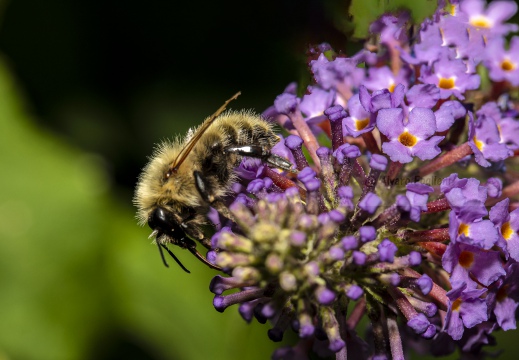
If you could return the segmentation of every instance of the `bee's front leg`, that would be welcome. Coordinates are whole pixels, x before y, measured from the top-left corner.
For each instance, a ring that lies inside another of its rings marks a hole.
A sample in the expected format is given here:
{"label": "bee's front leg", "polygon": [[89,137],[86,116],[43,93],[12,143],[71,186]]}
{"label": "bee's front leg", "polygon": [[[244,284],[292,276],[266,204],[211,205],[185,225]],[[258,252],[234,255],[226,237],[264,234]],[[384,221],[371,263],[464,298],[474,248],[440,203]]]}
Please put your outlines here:
{"label": "bee's front leg", "polygon": [[224,148],[224,152],[233,153],[242,156],[258,158],[277,168],[293,172],[293,165],[287,160],[277,155],[271,153],[270,149],[268,147],[260,145],[244,145],[240,146],[232,146]]}
{"label": "bee's front leg", "polygon": [[[192,222],[188,220],[188,221],[185,220],[181,225],[181,226],[190,239],[195,239],[203,245],[206,249],[211,249],[211,244],[210,239],[208,239],[200,229],[198,225],[195,225],[201,222],[197,221]],[[188,249],[191,244],[186,243],[184,247]],[[203,215],[197,215],[201,217]]]}
{"label": "bee's front leg", "polygon": [[210,206],[214,208],[221,214],[234,222],[234,218],[230,211],[220,199],[216,197],[210,184],[204,177],[201,172],[194,170],[193,174],[195,181],[195,185],[203,200]]}

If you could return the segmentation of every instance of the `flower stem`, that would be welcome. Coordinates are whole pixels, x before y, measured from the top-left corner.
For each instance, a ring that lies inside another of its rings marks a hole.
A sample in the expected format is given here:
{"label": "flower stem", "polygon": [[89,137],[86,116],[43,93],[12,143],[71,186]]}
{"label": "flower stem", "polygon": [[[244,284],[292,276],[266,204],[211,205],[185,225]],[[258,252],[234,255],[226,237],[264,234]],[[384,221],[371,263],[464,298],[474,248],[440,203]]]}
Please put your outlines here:
{"label": "flower stem", "polygon": [[316,152],[319,147],[319,145],[315,136],[302,116],[301,112],[297,108],[297,110],[289,114],[291,120],[299,135],[303,140],[316,167],[319,168],[320,164],[319,159],[316,154]]}
{"label": "flower stem", "polygon": [[354,308],[347,320],[346,323],[347,327],[352,330],[356,327],[364,315],[366,311],[366,301],[364,297],[363,297],[356,303]]}
{"label": "flower stem", "polygon": [[386,175],[386,179],[389,180],[385,183],[389,184],[396,179],[401,170],[403,166],[403,163],[391,161]]}
{"label": "flower stem", "polygon": [[375,154],[381,154],[378,144],[374,136],[373,135],[373,131],[372,131],[362,134],[362,138],[364,141],[368,150],[372,153]]}
{"label": "flower stem", "polygon": [[405,359],[403,349],[401,338],[397,322],[396,315],[390,312],[386,313],[387,319],[387,326],[391,351],[392,359]]}
{"label": "flower stem", "polygon": [[433,160],[426,165],[420,168],[418,173],[421,178],[430,174],[447,166],[451,165],[465,157],[469,155],[473,152],[468,143],[467,142],[452,150]]}
{"label": "flower stem", "polygon": [[422,212],[424,213],[434,213],[449,210],[450,206],[446,198],[441,198],[443,199],[438,199],[427,203],[427,211]]}
{"label": "flower stem", "polygon": [[265,175],[271,179],[275,185],[284,190],[285,190],[292,187],[297,187],[302,200],[306,200],[306,191],[297,185],[296,183],[268,167],[265,167]]}
{"label": "flower stem", "polygon": [[441,242],[446,241],[450,239],[449,232],[449,228],[441,228],[439,229],[425,230],[413,231],[409,231],[404,234],[404,238],[410,243],[421,242]]}
{"label": "flower stem", "polygon": [[[440,309],[445,310],[446,312],[449,300],[446,294],[446,291],[434,282],[433,281],[433,285],[432,289],[427,296],[429,296],[435,300],[439,306],[440,304]],[[403,270],[403,275],[415,278],[421,277],[421,274],[411,269],[408,268]]]}

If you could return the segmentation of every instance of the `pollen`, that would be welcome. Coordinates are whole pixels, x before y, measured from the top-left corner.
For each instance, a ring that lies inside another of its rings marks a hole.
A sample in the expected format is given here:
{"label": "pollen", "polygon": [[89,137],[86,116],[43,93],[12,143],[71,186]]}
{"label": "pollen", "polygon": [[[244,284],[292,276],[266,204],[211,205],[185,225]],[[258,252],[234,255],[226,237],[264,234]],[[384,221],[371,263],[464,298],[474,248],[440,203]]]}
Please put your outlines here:
{"label": "pollen", "polygon": [[451,4],[446,8],[448,8],[448,12],[451,14],[449,15],[456,16],[458,12],[458,6],[456,5]]}
{"label": "pollen", "polygon": [[401,144],[408,147],[413,147],[417,142],[417,138],[413,135],[406,131],[401,134],[400,135],[398,139]]}
{"label": "pollen", "polygon": [[459,298],[458,298],[453,302],[451,307],[453,311],[459,311],[461,303],[462,303],[462,300]]}
{"label": "pollen", "polygon": [[514,230],[510,227],[510,223],[508,222],[507,222],[502,225],[501,230],[502,236],[508,241],[514,232]]}
{"label": "pollen", "polygon": [[455,86],[455,77],[445,78],[441,77],[439,80],[438,85],[441,89],[450,90],[448,89],[453,89]]}
{"label": "pollen", "polygon": [[358,131],[362,130],[368,126],[369,122],[369,118],[364,118],[366,119],[355,120],[355,126],[357,131]]}
{"label": "pollen", "polygon": [[478,28],[482,28],[487,29],[492,27],[492,23],[489,21],[487,17],[481,16],[476,16],[470,19],[470,24],[475,27]]}
{"label": "pollen", "polygon": [[396,86],[395,83],[392,83],[388,88],[389,92],[393,93]]}
{"label": "pollen", "polygon": [[516,67],[516,65],[508,59],[506,59],[502,61],[500,66],[503,71],[511,71],[515,69]]}
{"label": "pollen", "polygon": [[467,224],[461,223],[458,230],[458,235],[462,235],[462,234],[468,237],[469,235],[469,225]]}
{"label": "pollen", "polygon": [[474,255],[472,252],[468,251],[462,251],[460,254],[458,262],[463,268],[468,269],[473,265],[474,261]]}
{"label": "pollen", "polygon": [[473,139],[473,141],[478,149],[481,151],[483,151],[484,143],[483,141],[478,140],[476,136],[474,136]]}

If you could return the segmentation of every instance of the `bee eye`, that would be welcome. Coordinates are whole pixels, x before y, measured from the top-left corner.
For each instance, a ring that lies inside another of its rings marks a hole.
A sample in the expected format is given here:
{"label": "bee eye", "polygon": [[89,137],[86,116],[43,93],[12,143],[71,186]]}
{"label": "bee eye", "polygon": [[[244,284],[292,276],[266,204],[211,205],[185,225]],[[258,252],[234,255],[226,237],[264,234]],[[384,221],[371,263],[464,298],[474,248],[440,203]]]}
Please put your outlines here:
{"label": "bee eye", "polygon": [[150,215],[148,219],[148,224],[150,228],[155,230],[155,229],[159,228],[164,230],[170,227],[170,222],[168,218],[168,211],[161,207],[156,207]]}

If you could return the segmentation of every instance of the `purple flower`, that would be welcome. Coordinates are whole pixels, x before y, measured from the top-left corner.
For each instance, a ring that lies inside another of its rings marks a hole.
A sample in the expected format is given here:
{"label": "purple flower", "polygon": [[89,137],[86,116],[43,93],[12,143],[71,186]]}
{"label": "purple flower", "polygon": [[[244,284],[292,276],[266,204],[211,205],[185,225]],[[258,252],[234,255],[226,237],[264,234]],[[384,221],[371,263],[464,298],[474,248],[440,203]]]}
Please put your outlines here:
{"label": "purple flower", "polygon": [[277,112],[283,114],[287,114],[295,111],[299,105],[300,99],[296,95],[289,93],[282,93],[275,98],[274,105]]}
{"label": "purple flower", "polygon": [[314,118],[323,115],[324,111],[332,105],[335,99],[335,91],[331,90],[324,90],[318,87],[308,87],[309,94],[305,94],[302,99],[299,105],[301,111],[307,119]]}
{"label": "purple flower", "polygon": [[363,295],[363,291],[361,287],[356,285],[352,285],[347,291],[347,293],[346,293],[349,298],[353,300],[357,300]]}
{"label": "purple flower", "polygon": [[487,47],[487,56],[484,64],[489,68],[489,75],[492,80],[497,81],[509,81],[514,86],[519,86],[519,64],[518,60],[519,56],[519,37],[516,36],[511,39],[509,49],[505,51],[504,44],[504,38],[498,37],[492,40]]}
{"label": "purple flower", "polygon": [[409,212],[410,212],[409,216],[412,221],[419,222],[420,220],[420,216],[422,211],[427,211],[427,206],[428,194],[434,191],[434,189],[427,185],[419,183],[409,183],[406,187],[407,191],[406,196],[409,201],[410,207]]}
{"label": "purple flower", "polygon": [[425,108],[430,108],[434,107],[440,98],[440,92],[439,88],[434,85],[430,84],[420,84],[414,86],[407,91],[406,96],[407,103],[410,108],[420,107]]}
{"label": "purple flower", "polygon": [[403,12],[397,16],[386,14],[382,15],[379,19],[371,24],[370,29],[370,33],[379,33],[381,42],[382,43],[388,46],[394,46],[401,42],[406,41],[407,37],[405,30],[405,25],[409,18],[409,14]]}
{"label": "purple flower", "polygon": [[394,257],[398,249],[396,245],[388,239],[384,239],[378,246],[379,256],[380,261],[382,261],[392,263],[394,259]]}
{"label": "purple flower", "polygon": [[481,214],[481,217],[486,216],[487,212],[484,204],[487,198],[487,187],[480,185],[479,179],[471,178],[459,179],[457,174],[455,172],[443,180],[440,186],[441,193],[444,193],[446,198],[454,212],[459,213],[469,207],[476,208],[471,211]]}
{"label": "purple flower", "polygon": [[455,120],[463,118],[466,114],[466,110],[460,102],[456,101],[445,101],[435,113],[437,131],[442,132],[447,130],[451,127]]}
{"label": "purple flower", "polygon": [[488,196],[493,198],[497,198],[501,196],[502,192],[503,185],[502,181],[498,178],[489,178],[487,181],[486,187],[488,191]]}
{"label": "purple flower", "polygon": [[311,70],[317,83],[324,89],[327,90],[338,86],[357,87],[364,78],[364,73],[362,69],[357,67],[357,62],[353,59],[338,57],[330,62],[323,53],[321,54],[318,59],[310,62]]}
{"label": "purple flower", "polygon": [[480,203],[475,203],[467,202],[465,206],[458,214],[454,211],[451,211],[449,218],[449,232],[452,243],[462,242],[468,244],[469,244],[488,250],[498,241],[498,233],[490,220],[482,220],[482,216],[486,216],[486,209],[484,213],[480,213]]}
{"label": "purple flower", "polygon": [[486,291],[484,289],[480,290],[466,290],[466,284],[460,284],[460,286],[451,290],[446,294],[449,298],[449,306],[445,320],[445,331],[455,340],[460,340],[463,334],[465,327],[470,328],[487,320],[488,319],[486,302],[479,297]]}
{"label": "purple flower", "polygon": [[504,252],[516,261],[519,261],[519,208],[511,212],[508,211],[509,205],[509,200],[508,198],[496,204],[490,211],[490,219],[494,224],[500,236],[497,245],[502,248]]}
{"label": "purple flower", "polygon": [[443,46],[444,42],[442,38],[442,32],[439,25],[435,23],[431,23],[421,29],[419,36],[420,40],[419,43],[414,46],[414,56],[409,55],[406,51],[401,54],[405,62],[416,65],[422,63],[431,64],[438,59],[446,52],[448,52],[447,48]]}
{"label": "purple flower", "polygon": [[519,28],[516,24],[506,24],[504,22],[512,17],[517,11],[517,4],[512,1],[499,1],[491,2],[485,10],[486,1],[482,0],[465,0],[460,2],[460,16],[466,15],[469,25],[477,32],[488,39],[498,36],[504,35],[510,32],[516,32]]}
{"label": "purple flower", "polygon": [[372,131],[375,125],[374,122],[374,117],[371,121],[371,113],[365,110],[360,101],[359,93],[348,99],[348,105],[349,117],[346,118],[343,123],[343,134],[350,134],[355,137],[367,132]]}
{"label": "purple flower", "polygon": [[480,84],[480,79],[478,75],[466,73],[467,67],[462,60],[452,60],[444,56],[431,66],[422,66],[420,80],[424,83],[437,85],[440,89],[440,96],[442,99],[446,99],[452,95],[456,96],[459,100],[465,100],[463,93],[468,90],[473,90],[478,88]]}
{"label": "purple flower", "polygon": [[370,192],[366,194],[366,195],[358,204],[361,209],[371,214],[375,213],[377,209],[380,205],[382,203],[380,199],[376,194]]}
{"label": "purple flower", "polygon": [[404,98],[405,92],[405,88],[403,84],[398,84],[394,89],[393,93],[386,89],[378,90],[370,94],[365,86],[360,86],[359,91],[359,95],[360,101],[365,110],[370,112],[370,113],[374,114],[381,109],[391,108],[395,108],[399,106],[402,102]]}
{"label": "purple flower", "polygon": [[484,117],[489,118],[495,121],[500,137],[500,143],[506,144],[508,149],[515,150],[519,148],[519,121],[511,117],[505,116],[501,111],[496,102],[486,102],[476,113],[478,119]]}
{"label": "purple flower", "polygon": [[375,240],[376,236],[377,233],[375,228],[371,226],[361,226],[359,230],[360,241],[364,243],[370,241]]}
{"label": "purple flower", "polygon": [[452,174],[442,181],[440,189],[444,194],[452,210],[449,217],[449,232],[452,243],[462,242],[480,247],[484,249],[489,249],[495,244],[498,239],[497,232],[489,220],[483,220],[483,217],[488,215],[485,203],[487,196],[487,187],[481,186],[479,181],[473,178],[465,179],[459,179],[457,174]]}
{"label": "purple flower", "polygon": [[513,155],[513,152],[505,144],[500,142],[500,135],[496,123],[492,118],[485,116],[480,116],[476,122],[473,116],[469,111],[469,144],[474,153],[476,162],[480,165],[486,167],[490,166],[490,161],[494,162],[503,160]]}
{"label": "purple flower", "polygon": [[499,252],[490,250],[483,250],[479,247],[461,243],[450,243],[442,257],[442,264],[445,270],[451,274],[450,282],[453,284],[466,283],[468,288],[477,288],[477,283],[472,278],[476,279],[480,283],[487,286],[498,280],[501,277],[505,275],[505,271],[501,262]]}
{"label": "purple flower", "polygon": [[383,151],[394,161],[405,163],[411,162],[414,156],[418,157],[422,160],[428,160],[434,158],[441,152],[437,145],[445,137],[441,136],[433,136],[436,131],[436,120],[432,110],[424,108],[414,108],[409,114],[407,120],[404,116],[404,112],[401,108],[381,109],[377,117],[377,126],[382,133],[390,140],[382,145]]}
{"label": "purple flower", "polygon": [[353,159],[359,157],[361,154],[360,150],[357,146],[348,144],[347,143],[342,145],[339,148],[333,152],[333,155],[337,160],[340,164],[344,164],[346,159]]}
{"label": "purple flower", "polygon": [[494,300],[493,307],[493,311],[496,317],[498,325],[504,330],[516,329],[516,320],[515,318],[516,310],[519,304],[519,263],[512,263],[507,266],[506,271],[506,275],[501,284],[494,289],[495,293],[492,299]]}
{"label": "purple flower", "polygon": [[388,161],[386,157],[382,155],[377,154],[373,154],[370,160],[369,164],[370,168],[376,170],[381,171],[385,171],[388,163]]}
{"label": "purple flower", "polygon": [[[426,274],[424,274],[418,279],[417,280],[417,284],[424,295],[428,295],[432,289],[433,283],[432,279]],[[436,313],[436,311],[433,312]]]}
{"label": "purple flower", "polygon": [[411,69],[408,67],[402,67],[398,73],[395,76],[388,66],[382,66],[384,67],[372,68],[368,69],[368,78],[362,83],[366,88],[372,91],[376,91],[386,89],[392,93],[395,89],[398,84],[403,84],[407,88],[409,84],[409,80],[411,76]]}

